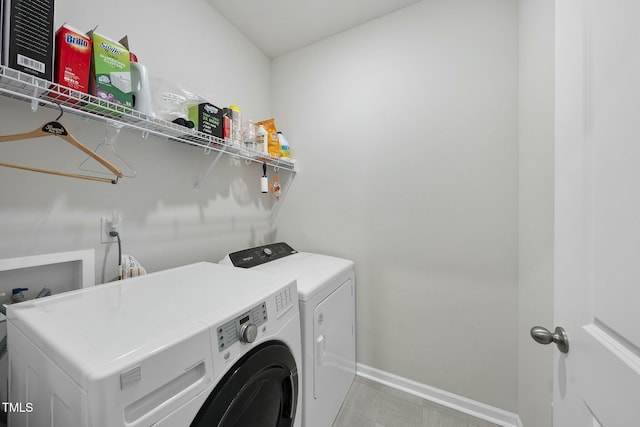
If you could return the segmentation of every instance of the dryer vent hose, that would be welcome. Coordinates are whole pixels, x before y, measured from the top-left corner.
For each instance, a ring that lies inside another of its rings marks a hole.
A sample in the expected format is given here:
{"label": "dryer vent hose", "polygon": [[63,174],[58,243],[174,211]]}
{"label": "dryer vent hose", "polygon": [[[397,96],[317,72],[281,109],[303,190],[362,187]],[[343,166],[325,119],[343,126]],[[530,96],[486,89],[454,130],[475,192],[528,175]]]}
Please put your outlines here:
{"label": "dryer vent hose", "polygon": [[44,287],[36,296],[35,298],[37,299],[38,298],[49,296],[52,294],[51,290],[48,288]]}

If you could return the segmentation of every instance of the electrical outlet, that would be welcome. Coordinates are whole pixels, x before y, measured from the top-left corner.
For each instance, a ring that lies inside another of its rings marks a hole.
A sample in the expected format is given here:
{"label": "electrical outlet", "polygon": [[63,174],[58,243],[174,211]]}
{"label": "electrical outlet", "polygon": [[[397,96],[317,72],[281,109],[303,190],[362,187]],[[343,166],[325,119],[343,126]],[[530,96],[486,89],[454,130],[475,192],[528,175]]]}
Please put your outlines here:
{"label": "electrical outlet", "polygon": [[108,235],[110,232],[114,230],[113,223],[113,219],[108,217],[103,216],[101,219],[101,244],[116,243],[117,241],[117,237]]}

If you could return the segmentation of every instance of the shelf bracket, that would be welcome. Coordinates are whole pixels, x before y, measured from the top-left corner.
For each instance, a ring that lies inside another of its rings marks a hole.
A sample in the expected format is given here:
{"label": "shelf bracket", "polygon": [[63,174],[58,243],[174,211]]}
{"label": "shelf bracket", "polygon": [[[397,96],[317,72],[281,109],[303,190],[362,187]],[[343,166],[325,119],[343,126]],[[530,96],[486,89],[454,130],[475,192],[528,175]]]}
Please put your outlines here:
{"label": "shelf bracket", "polygon": [[38,88],[36,85],[34,88],[33,98],[31,101],[31,109],[33,113],[37,112],[39,103],[38,96]]}
{"label": "shelf bracket", "polygon": [[225,150],[227,146],[226,144],[218,153],[207,170],[203,173],[194,186],[194,192],[198,192],[202,184],[214,168],[217,163],[225,151]]}

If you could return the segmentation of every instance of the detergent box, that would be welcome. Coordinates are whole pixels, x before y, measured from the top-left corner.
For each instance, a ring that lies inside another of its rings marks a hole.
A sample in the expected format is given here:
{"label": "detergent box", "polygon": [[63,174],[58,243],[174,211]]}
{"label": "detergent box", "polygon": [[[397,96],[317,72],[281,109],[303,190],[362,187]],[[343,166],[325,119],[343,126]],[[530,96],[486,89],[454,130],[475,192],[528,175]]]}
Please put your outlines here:
{"label": "detergent box", "polygon": [[66,24],[57,30],[55,39],[56,43],[55,68],[54,82],[83,93],[88,93],[90,68],[91,62],[91,49],[92,43],[90,38],[85,34]]}
{"label": "detergent box", "polygon": [[221,108],[209,103],[201,103],[199,104],[193,105],[188,108],[188,118],[195,124],[195,129],[203,133],[214,136],[214,137],[223,138],[223,112]]}
{"label": "detergent box", "polygon": [[130,54],[126,42],[126,38],[117,42],[92,31],[88,33],[92,43],[91,69],[90,74],[89,93],[104,101],[131,108],[133,105],[131,77]]}
{"label": "detergent box", "polygon": [[[56,41],[54,72],[54,82],[61,86],[58,92],[65,93],[70,93],[63,88],[68,88],[81,93],[88,93],[91,58],[91,39],[85,34],[66,24],[57,30],[55,39]],[[75,100],[49,92],[48,96],[51,98],[60,99],[66,102],[75,103]],[[73,94],[77,97],[81,95]]]}
{"label": "detergent box", "polygon": [[54,34],[53,30],[54,14],[54,0],[38,0],[36,10],[32,0],[0,0],[3,4],[2,11],[2,56],[2,64],[11,68],[49,81],[53,81]]}

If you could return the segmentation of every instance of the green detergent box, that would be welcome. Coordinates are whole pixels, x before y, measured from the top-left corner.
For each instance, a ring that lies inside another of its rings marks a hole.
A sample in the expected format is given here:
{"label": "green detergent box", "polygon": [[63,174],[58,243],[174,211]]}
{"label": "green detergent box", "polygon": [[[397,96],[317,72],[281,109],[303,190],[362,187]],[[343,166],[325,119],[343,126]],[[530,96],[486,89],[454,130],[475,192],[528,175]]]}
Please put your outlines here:
{"label": "green detergent box", "polygon": [[117,42],[92,31],[88,34],[92,41],[93,52],[92,53],[89,92],[101,101],[105,101],[132,109],[133,105],[131,75],[130,54],[126,37]]}
{"label": "green detergent box", "polygon": [[195,129],[203,133],[214,136],[214,137],[223,138],[223,124],[222,109],[210,103],[202,103],[193,105],[188,108],[188,116],[190,121],[194,122]]}

